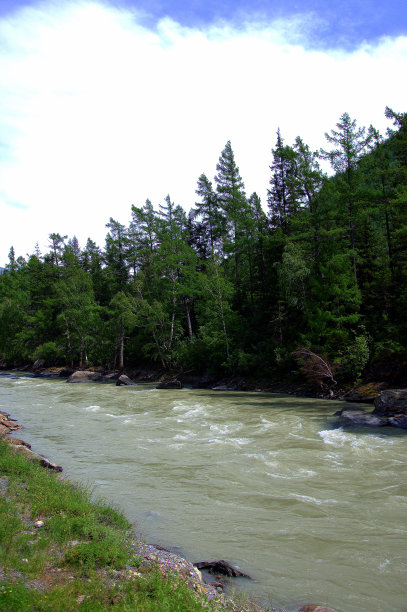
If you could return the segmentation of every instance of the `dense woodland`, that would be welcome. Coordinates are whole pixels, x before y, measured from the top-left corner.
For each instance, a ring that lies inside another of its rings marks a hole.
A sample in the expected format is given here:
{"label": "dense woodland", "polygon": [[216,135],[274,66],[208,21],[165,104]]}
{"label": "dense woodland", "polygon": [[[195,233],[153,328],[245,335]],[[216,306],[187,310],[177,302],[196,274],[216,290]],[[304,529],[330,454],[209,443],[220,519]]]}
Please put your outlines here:
{"label": "dense woodland", "polygon": [[[254,192],[248,197],[229,141],[221,153],[213,182],[204,173],[197,179],[197,202],[188,214],[168,197],[156,209],[148,199],[143,206],[133,206],[128,227],[111,218],[103,250],[90,239],[82,249],[75,238],[50,233],[49,252],[43,255],[38,249],[26,260],[10,251],[7,272],[0,276],[0,356],[9,367],[43,357],[48,365],[102,365],[111,370],[151,363],[170,371],[213,372],[222,375],[286,378],[301,369],[321,382],[354,382],[373,361],[407,354],[407,114],[385,109],[392,126],[384,139],[374,128],[360,128],[345,112],[332,132],[326,134],[326,150],[312,152],[299,136],[291,146],[286,144],[279,130],[272,152],[267,207]],[[321,159],[329,160],[334,173],[329,178],[320,168]]]}

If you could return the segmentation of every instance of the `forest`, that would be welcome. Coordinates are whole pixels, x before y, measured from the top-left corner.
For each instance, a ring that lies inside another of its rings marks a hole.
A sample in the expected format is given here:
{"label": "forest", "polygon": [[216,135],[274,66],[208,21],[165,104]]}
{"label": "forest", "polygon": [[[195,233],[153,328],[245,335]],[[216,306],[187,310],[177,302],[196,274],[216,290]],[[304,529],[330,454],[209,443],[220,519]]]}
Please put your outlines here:
{"label": "forest", "polygon": [[[99,366],[120,370],[142,364],[154,364],[169,372],[178,371],[286,379],[302,372],[321,384],[352,383],[360,379],[370,363],[391,359],[406,360],[407,344],[407,114],[385,108],[391,127],[384,137],[374,127],[362,128],[345,112],[333,130],[326,134],[326,149],[314,152],[298,136],[292,145],[287,145],[279,129],[272,149],[267,202],[263,204],[256,192],[248,196],[229,141],[221,152],[213,182],[203,173],[197,179],[196,202],[188,214],[168,196],[157,208],[148,199],[142,206],[132,206],[128,227],[111,218],[106,224],[107,234],[103,249],[90,239],[82,248],[76,238],[55,233],[49,234],[49,251],[43,255],[38,248],[27,259],[16,255],[12,246],[6,270],[0,277],[0,361],[11,368],[42,357],[48,365]],[[328,160],[332,169],[329,177],[321,168],[321,160]]]}

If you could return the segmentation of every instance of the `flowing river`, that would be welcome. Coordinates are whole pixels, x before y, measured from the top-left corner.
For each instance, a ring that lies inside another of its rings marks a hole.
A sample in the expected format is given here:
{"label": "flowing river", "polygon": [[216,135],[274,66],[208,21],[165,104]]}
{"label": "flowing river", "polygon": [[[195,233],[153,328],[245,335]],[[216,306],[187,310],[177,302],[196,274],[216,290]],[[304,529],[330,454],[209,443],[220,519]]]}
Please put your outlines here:
{"label": "flowing river", "polygon": [[0,376],[0,381],[0,407],[24,424],[24,431],[15,433],[31,443],[34,450],[63,466],[67,477],[93,486],[96,494],[121,507],[147,541],[178,549],[191,561],[227,559],[251,575],[254,580],[240,579],[235,584],[271,605],[293,610],[305,603],[326,603],[342,612],[407,612],[407,483],[406,478],[407,440],[405,432],[392,428],[364,431],[343,431],[335,427],[335,419],[330,417],[343,403],[272,394],[194,390],[156,390],[152,384],[140,384],[134,387],[117,387],[111,384],[68,384],[63,380]]}

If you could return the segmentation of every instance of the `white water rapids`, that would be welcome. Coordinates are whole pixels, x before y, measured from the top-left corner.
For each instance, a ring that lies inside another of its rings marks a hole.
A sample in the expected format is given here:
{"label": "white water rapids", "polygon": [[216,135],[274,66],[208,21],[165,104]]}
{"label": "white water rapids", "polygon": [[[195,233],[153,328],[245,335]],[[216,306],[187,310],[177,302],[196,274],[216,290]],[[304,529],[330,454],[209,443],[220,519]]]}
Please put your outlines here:
{"label": "white water rapids", "polygon": [[120,506],[149,542],[179,548],[190,561],[225,559],[239,566],[254,579],[234,583],[274,606],[293,610],[305,603],[325,603],[341,612],[407,612],[407,483],[406,479],[407,433],[393,428],[346,432],[334,427],[335,419],[330,417],[343,403],[264,393],[221,392],[198,390],[157,390],[147,383],[128,388],[105,384],[68,384],[63,380],[2,376],[0,380],[0,409],[11,413],[25,428],[16,434],[32,444],[34,450],[63,466],[66,476],[95,486],[95,493]]}

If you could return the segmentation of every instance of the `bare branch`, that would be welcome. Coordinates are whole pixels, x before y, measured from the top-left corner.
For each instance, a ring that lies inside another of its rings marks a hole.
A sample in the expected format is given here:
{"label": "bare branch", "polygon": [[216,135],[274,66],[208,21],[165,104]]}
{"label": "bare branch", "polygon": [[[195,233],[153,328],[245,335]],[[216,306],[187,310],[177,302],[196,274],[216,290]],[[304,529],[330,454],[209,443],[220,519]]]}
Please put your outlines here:
{"label": "bare branch", "polygon": [[310,382],[315,383],[322,387],[325,382],[329,381],[335,385],[338,383],[334,378],[334,366],[325,358],[317,354],[305,347],[300,347],[291,354],[299,361],[301,367],[301,371]]}

